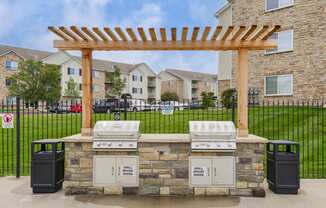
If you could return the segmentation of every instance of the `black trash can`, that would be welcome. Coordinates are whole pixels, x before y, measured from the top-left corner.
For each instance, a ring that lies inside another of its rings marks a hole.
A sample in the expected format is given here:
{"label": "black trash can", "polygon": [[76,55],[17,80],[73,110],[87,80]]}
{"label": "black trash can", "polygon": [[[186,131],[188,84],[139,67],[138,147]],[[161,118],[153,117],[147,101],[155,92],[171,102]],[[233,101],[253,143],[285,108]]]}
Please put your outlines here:
{"label": "black trash can", "polygon": [[300,170],[299,143],[295,142],[279,140],[270,141],[267,145],[267,178],[269,189],[278,194],[297,194],[298,190],[300,187]]}
{"label": "black trash can", "polygon": [[53,193],[57,191],[62,188],[62,184],[64,180],[64,145],[63,141],[58,140],[54,139],[44,139],[46,140],[33,141],[32,146],[31,159],[32,157],[31,166],[31,186],[33,190],[33,193]]}

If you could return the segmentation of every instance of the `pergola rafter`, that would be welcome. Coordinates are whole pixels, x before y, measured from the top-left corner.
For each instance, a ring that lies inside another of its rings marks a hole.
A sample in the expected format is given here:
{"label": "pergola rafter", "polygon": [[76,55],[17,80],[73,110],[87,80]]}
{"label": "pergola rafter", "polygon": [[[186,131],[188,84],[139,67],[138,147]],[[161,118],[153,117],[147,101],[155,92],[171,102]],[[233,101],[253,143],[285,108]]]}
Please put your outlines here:
{"label": "pergola rafter", "polygon": [[203,29],[201,37],[198,37],[200,32],[200,27],[193,27],[190,37],[188,35],[189,28],[185,27],[180,30],[180,35],[178,35],[177,28],[172,28],[169,30],[171,35],[168,36],[165,28],[160,28],[159,32],[161,37],[158,36],[155,28],[149,28],[148,30],[150,38],[146,37],[145,29],[141,27],[137,28],[137,31],[130,28],[123,29],[119,27],[111,29],[107,27],[103,28],[103,31],[97,27],[92,28],[82,27],[80,31],[79,27],[73,26],[69,29],[65,27],[50,27],[48,29],[64,40],[55,40],[54,47],[65,50],[79,50],[83,48],[89,48],[97,50],[235,50],[239,48],[247,48],[251,50],[263,50],[275,47],[273,43],[267,41],[268,37],[279,29],[279,26],[272,26],[264,25],[257,30],[257,25],[253,25],[249,27],[243,26],[236,27],[231,25],[224,30],[221,26],[217,26],[213,32],[211,32],[211,27],[207,26]]}
{"label": "pergola rafter", "polygon": [[138,50],[203,50],[207,51],[230,50],[234,50],[238,51],[238,68],[236,77],[238,90],[238,136],[248,136],[248,110],[247,106],[248,98],[248,54],[249,50],[265,50],[277,47],[276,43],[267,39],[280,29],[279,25],[272,26],[266,25],[259,27],[255,25],[249,26],[231,26],[227,27],[217,26],[212,29],[210,26],[205,26],[202,30],[198,27],[189,28],[185,27],[179,30],[175,28],[168,29],[162,28],[158,30],[149,27],[148,32],[148,37],[144,28],[139,27],[135,30],[131,28],[123,29],[119,27],[115,27],[112,29],[108,27],[101,29],[97,27],[92,28],[71,26],[70,29],[66,27],[48,27],[49,30],[62,39],[60,40],[54,40],[54,47],[63,50],[79,50],[82,52],[83,98],[82,113],[83,111],[82,134],[89,134],[92,127],[92,94],[91,87],[92,81],[91,77],[92,65],[92,51],[97,50],[117,51]]}

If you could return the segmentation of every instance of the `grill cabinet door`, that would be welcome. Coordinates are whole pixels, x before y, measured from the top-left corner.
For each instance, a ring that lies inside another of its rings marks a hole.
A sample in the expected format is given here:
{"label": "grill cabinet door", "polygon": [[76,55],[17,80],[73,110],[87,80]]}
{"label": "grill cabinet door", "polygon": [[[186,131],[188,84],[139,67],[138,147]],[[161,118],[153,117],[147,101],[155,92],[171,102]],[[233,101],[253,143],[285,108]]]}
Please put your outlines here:
{"label": "grill cabinet door", "polygon": [[112,157],[98,156],[94,156],[94,163],[93,172],[94,170],[93,177],[93,181],[94,185],[98,186],[102,186],[115,184],[116,181],[115,168],[116,159]]}
{"label": "grill cabinet door", "polygon": [[232,186],[232,188],[235,184],[235,157],[233,156],[217,156],[219,157],[214,157],[213,162],[213,185],[220,186],[225,186],[229,187]]}
{"label": "grill cabinet door", "polygon": [[194,186],[200,186],[211,185],[212,182],[211,177],[211,166],[212,162],[211,158],[191,157],[190,160],[190,184]]}
{"label": "grill cabinet door", "polygon": [[138,161],[138,157],[136,156],[134,157],[118,157],[117,160],[117,182],[119,185],[126,186],[138,186]]}

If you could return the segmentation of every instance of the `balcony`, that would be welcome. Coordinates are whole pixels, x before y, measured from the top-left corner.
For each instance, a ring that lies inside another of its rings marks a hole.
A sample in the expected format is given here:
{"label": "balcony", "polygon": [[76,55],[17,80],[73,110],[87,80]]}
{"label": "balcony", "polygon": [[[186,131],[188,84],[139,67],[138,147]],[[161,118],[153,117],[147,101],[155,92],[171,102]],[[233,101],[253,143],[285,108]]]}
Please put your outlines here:
{"label": "balcony", "polygon": [[192,86],[191,84],[192,88],[192,89],[196,89],[200,86],[199,85],[197,81],[192,81]]}
{"label": "balcony", "polygon": [[156,82],[151,80],[149,80],[148,83],[148,87],[154,88],[153,87],[155,88],[156,86]]}
{"label": "balcony", "polygon": [[148,93],[148,98],[156,98],[155,93]]}

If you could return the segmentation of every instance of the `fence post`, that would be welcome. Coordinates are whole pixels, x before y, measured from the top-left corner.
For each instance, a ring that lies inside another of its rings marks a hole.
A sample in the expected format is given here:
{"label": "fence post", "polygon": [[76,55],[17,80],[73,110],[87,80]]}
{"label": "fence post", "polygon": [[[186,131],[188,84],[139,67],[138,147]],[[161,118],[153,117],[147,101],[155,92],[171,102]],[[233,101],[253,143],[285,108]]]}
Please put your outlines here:
{"label": "fence post", "polygon": [[124,96],[124,117],[126,121],[127,119],[127,96]]}
{"label": "fence post", "polygon": [[20,99],[18,96],[16,99],[16,178],[19,178],[20,176]]}
{"label": "fence post", "polygon": [[235,97],[236,96],[232,95],[232,120],[234,124],[236,124],[235,117]]}

